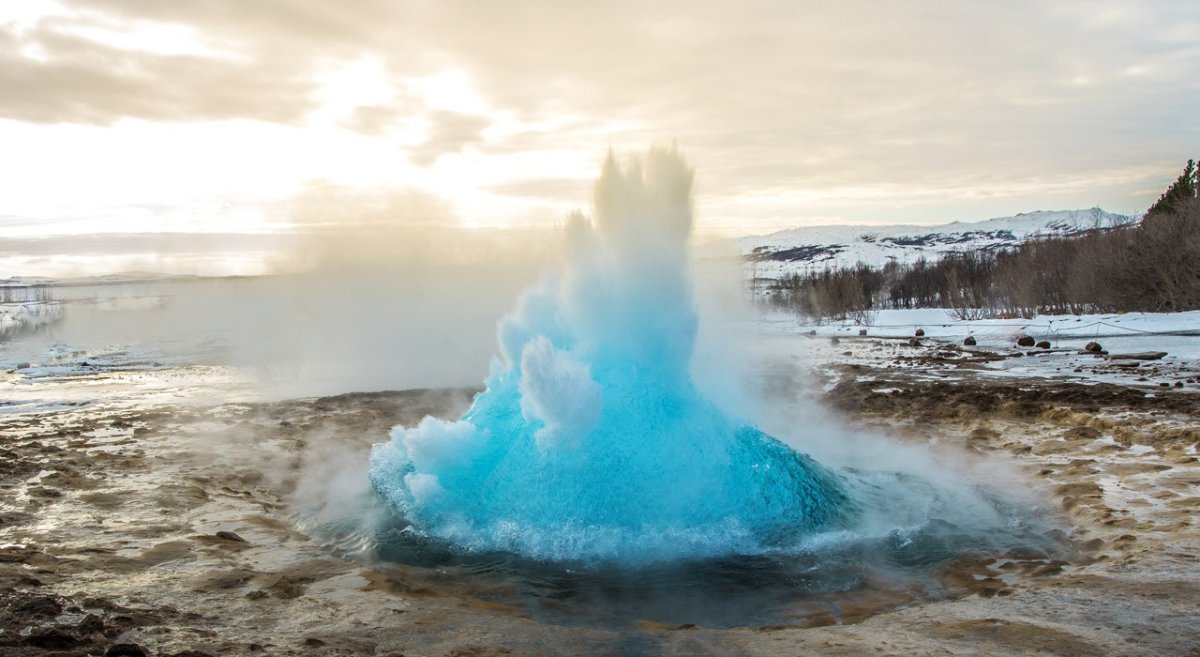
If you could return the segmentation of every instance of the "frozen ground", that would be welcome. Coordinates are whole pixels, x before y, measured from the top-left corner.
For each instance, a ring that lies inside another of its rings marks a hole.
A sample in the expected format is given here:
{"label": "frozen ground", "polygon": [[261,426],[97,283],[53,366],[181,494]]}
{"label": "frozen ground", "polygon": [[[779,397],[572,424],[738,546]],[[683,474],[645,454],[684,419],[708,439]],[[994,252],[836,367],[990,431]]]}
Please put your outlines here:
{"label": "frozen ground", "polygon": [[[258,371],[220,363],[221,344],[193,338],[137,344],[61,344],[49,339],[0,345],[0,650],[5,655],[98,655],[118,644],[136,644],[155,655],[709,655],[1187,655],[1200,643],[1200,528],[1195,523],[1200,504],[1200,390],[1196,336],[1163,334],[1195,332],[1197,315],[1036,318],[1027,322],[957,322],[942,311],[878,314],[864,337],[851,325],[800,326],[783,315],[764,319],[755,369],[765,400],[782,408],[804,408],[802,400],[815,399],[842,423],[991,467],[1010,469],[1045,499],[1045,513],[1062,521],[1063,553],[965,554],[931,571],[931,586],[919,591],[868,580],[843,593],[794,600],[785,623],[728,628],[654,618],[602,624],[568,600],[549,595],[534,606],[509,583],[457,568],[400,566],[376,558],[359,536],[330,537],[328,519],[372,505],[365,479],[365,451],[396,423],[413,424],[427,413],[453,417],[470,400],[471,390],[365,393],[276,401],[263,397]],[[1161,360],[1118,360],[1077,352],[1094,338],[1113,354],[1166,350]],[[1013,336],[1022,331],[1052,340],[1053,349],[1016,348]],[[783,416],[782,424],[817,426],[814,417]],[[917,326],[927,334],[919,344],[908,343]],[[965,335],[977,335],[977,347],[961,347]]]}
{"label": "frozen ground", "polygon": [[[792,314],[770,311],[761,321],[761,332],[778,340],[792,340],[798,335],[811,339],[808,351],[827,364],[871,364],[883,361],[884,368],[917,368],[930,377],[945,378],[967,371],[972,376],[1050,379],[1088,384],[1104,382],[1147,389],[1147,395],[1160,388],[1200,390],[1200,312],[1099,314],[1079,316],[1041,315],[1028,319],[959,320],[951,310],[940,309],[884,310],[872,314],[867,324],[845,321],[818,324],[801,322]],[[1049,349],[1017,346],[1017,339],[1023,335],[1051,343]],[[1106,353],[1089,353],[1084,350],[1089,342],[1098,342]],[[909,344],[920,329],[924,334],[919,344]],[[975,347],[962,344],[969,335],[977,340]],[[1135,357],[1163,353],[1160,358]]]}

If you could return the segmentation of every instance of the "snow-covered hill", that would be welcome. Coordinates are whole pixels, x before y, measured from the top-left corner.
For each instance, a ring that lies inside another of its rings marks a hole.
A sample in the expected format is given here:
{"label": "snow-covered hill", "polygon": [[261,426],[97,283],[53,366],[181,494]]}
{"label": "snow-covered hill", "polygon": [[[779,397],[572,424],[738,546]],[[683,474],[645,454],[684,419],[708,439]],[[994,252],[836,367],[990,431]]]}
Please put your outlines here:
{"label": "snow-covered hill", "polygon": [[791,273],[853,266],[860,262],[879,268],[890,261],[910,263],[922,258],[935,262],[949,252],[998,249],[1013,246],[1036,236],[1064,236],[1075,235],[1091,230],[1136,222],[1139,218],[1106,212],[1098,208],[1085,210],[1063,211],[1039,211],[975,222],[957,222],[933,226],[903,225],[875,226],[851,225],[818,226],[789,229],[763,236],[748,237],[737,240],[738,250],[752,262],[754,277],[774,278]]}

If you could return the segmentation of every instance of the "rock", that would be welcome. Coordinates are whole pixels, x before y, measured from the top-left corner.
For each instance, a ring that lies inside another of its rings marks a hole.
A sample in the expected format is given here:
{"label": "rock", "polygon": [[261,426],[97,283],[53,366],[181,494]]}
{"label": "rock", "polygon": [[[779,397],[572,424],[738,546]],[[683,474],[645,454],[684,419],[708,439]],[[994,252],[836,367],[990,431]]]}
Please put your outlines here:
{"label": "rock", "polygon": [[227,541],[243,543],[249,543],[246,540],[236,533],[222,530],[215,533],[216,537]]}
{"label": "rock", "polygon": [[1017,345],[1023,347],[1030,347],[1035,345],[1035,340],[1031,336],[1025,335],[1021,335],[1017,340]]}
{"label": "rock", "polygon": [[816,336],[817,332],[816,333],[815,329],[807,332],[806,335],[811,336]]}
{"label": "rock", "polygon": [[62,492],[53,488],[42,486],[38,486],[36,487],[32,487],[27,490],[27,494],[32,497],[47,498],[59,498],[63,496]]}
{"label": "rock", "polygon": [[103,633],[106,628],[104,621],[98,615],[91,613],[87,613],[84,617],[78,624],[76,628],[80,634],[85,635],[99,633]]}
{"label": "rock", "polygon": [[142,647],[135,643],[124,642],[126,643],[117,643],[110,646],[105,653],[105,657],[149,657],[149,653]]}
{"label": "rock", "polygon": [[859,329],[858,334],[860,336],[865,336],[868,334],[867,329]]}
{"label": "rock", "polygon": [[1174,383],[1174,387],[1179,388],[1185,387],[1182,381],[1177,381]]}
{"label": "rock", "polygon": [[1161,387],[1170,387],[1171,384],[1167,382],[1160,382],[1158,385]]}
{"label": "rock", "polygon": [[63,606],[56,598],[49,596],[33,596],[17,602],[11,605],[9,610],[23,616],[29,616],[41,618],[54,618],[63,612]]}
{"label": "rock", "polygon": [[297,582],[284,578],[280,578],[267,588],[273,596],[280,599],[289,600],[297,598],[304,594],[304,587]]}
{"label": "rock", "polygon": [[830,339],[830,343],[833,345],[836,345],[840,343],[840,339],[835,336]]}
{"label": "rock", "polygon": [[1084,350],[1090,352],[1095,353],[1099,353],[1103,351],[1103,349],[1100,343],[1094,341],[1090,341],[1085,345]]}
{"label": "rock", "polygon": [[27,369],[31,367],[31,364],[28,362],[22,362],[17,364],[15,369]]}
{"label": "rock", "polygon": [[1051,342],[1044,340],[1036,343],[1036,347],[1040,349],[1051,349]]}
{"label": "rock", "polygon": [[1114,360],[1158,360],[1168,355],[1168,352],[1142,352],[1140,353],[1118,354],[1113,354],[1109,356],[1109,359]]}
{"label": "rock", "polygon": [[1040,566],[1035,569],[1029,574],[1034,577],[1043,577],[1061,574],[1063,570],[1061,566],[1066,565],[1062,562],[1055,561]]}
{"label": "rock", "polygon": [[918,337],[922,337],[925,335],[925,331],[921,328],[917,328],[915,332],[915,336]]}
{"label": "rock", "polygon": [[77,646],[81,641],[77,636],[57,627],[35,630],[21,640],[26,645],[48,650],[64,650]]}
{"label": "rock", "polygon": [[977,346],[977,339],[972,336],[967,336],[963,344],[966,346]]}

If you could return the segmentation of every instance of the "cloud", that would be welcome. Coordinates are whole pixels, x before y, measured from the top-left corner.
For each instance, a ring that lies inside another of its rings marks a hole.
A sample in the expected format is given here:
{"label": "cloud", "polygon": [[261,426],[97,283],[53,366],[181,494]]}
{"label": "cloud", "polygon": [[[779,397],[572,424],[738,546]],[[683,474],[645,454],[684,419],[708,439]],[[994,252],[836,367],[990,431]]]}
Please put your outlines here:
{"label": "cloud", "polygon": [[486,117],[445,111],[434,112],[430,119],[428,138],[410,151],[410,161],[420,166],[426,166],[434,162],[443,155],[460,152],[465,148],[481,140],[484,129],[491,123]]}
{"label": "cloud", "polygon": [[[167,55],[149,52],[129,51],[55,30],[53,23],[44,23],[20,36],[0,32],[0,116],[35,123],[77,123],[108,124],[128,117],[169,121],[185,121],[242,118],[284,123],[297,122],[310,107],[314,85],[307,72],[294,70],[278,61],[245,61],[189,55]],[[34,45],[40,57],[32,57],[21,53]]]}
{"label": "cloud", "polygon": [[582,205],[590,196],[591,188],[594,181],[582,179],[560,178],[522,178],[490,186],[489,191],[504,196],[527,198],[561,202],[571,204]]}
{"label": "cloud", "polygon": [[379,136],[384,134],[396,121],[401,112],[399,107],[392,105],[365,105],[354,108],[344,121],[344,125],[355,132],[370,136]]}
{"label": "cloud", "polygon": [[467,228],[461,224],[446,200],[414,189],[385,187],[356,188],[325,181],[313,181],[280,208],[292,220],[294,243],[277,268],[285,270],[348,271],[419,271],[426,276],[430,271],[495,266],[541,266],[550,261],[562,237],[550,227],[503,231]]}
{"label": "cloud", "polygon": [[307,183],[303,189],[287,203],[289,219],[304,232],[332,230],[343,231],[371,230],[375,231],[422,226],[456,226],[456,220],[446,200],[409,188],[357,188],[322,180],[315,180]]}
{"label": "cloud", "polygon": [[145,222],[130,226],[141,231],[74,233],[52,230],[41,233],[27,230],[40,222],[25,217],[0,215],[0,226],[20,235],[0,234],[0,278],[15,275],[68,276],[138,270],[172,273],[227,274],[306,274],[315,278],[337,278],[346,284],[363,278],[385,288],[401,279],[453,279],[494,276],[507,280],[510,275],[530,276],[556,259],[563,236],[553,223],[500,230],[464,227],[447,200],[413,188],[384,186],[356,187],[312,179],[292,196],[261,208],[272,223],[255,232],[202,231],[203,225],[186,224],[173,231],[151,231]]}
{"label": "cloud", "polygon": [[[47,18],[31,29],[0,28],[0,116],[23,121],[109,123],[128,117],[173,121],[243,118],[297,124],[319,106],[320,72],[365,56],[377,58],[397,91],[424,77],[451,70],[463,72],[487,107],[476,113],[453,112],[409,98],[352,108],[342,124],[370,137],[386,138],[397,125],[428,124],[425,139],[404,137],[396,143],[421,167],[448,153],[473,153],[481,159],[529,149],[600,154],[609,147],[638,151],[651,142],[676,138],[700,171],[699,199],[715,198],[735,213],[740,199],[769,198],[779,190],[911,187],[934,195],[942,186],[1024,190],[1050,175],[1070,174],[1074,187],[1095,189],[1093,202],[1131,202],[1133,188],[1103,189],[1099,183],[1131,168],[1167,176],[1200,137],[1192,109],[1200,103],[1200,9],[1174,0],[1036,2],[841,2],[611,2],[358,2],[351,8],[318,0],[163,2],[151,0],[65,0],[69,15]],[[116,30],[156,24],[188,27],[222,57],[134,51],[87,39],[65,25],[92,21]],[[505,121],[556,126],[548,130],[491,130]],[[814,212],[817,205],[775,206],[774,214]],[[515,181],[494,181],[493,190],[529,191]],[[1066,202],[1066,197],[1043,197],[1028,203]]]}

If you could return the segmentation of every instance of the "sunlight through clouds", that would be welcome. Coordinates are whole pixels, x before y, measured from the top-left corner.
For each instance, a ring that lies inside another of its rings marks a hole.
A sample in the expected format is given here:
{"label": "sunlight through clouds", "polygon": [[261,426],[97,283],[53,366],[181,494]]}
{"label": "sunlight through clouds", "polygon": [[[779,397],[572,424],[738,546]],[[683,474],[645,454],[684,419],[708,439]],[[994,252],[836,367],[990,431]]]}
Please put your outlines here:
{"label": "sunlight through clouds", "polygon": [[522,0],[498,6],[452,0],[435,4],[365,0],[351,10],[315,0],[178,2],[127,2],[123,0],[34,0],[0,5],[0,136],[10,157],[0,162],[0,215],[59,225],[65,217],[106,217],[94,225],[159,230],[134,208],[168,203],[191,208],[194,226],[278,226],[282,206],[311,180],[327,180],[359,188],[415,188],[444,198],[465,225],[536,225],[587,202],[586,188],[606,150],[637,151],[652,143],[678,143],[697,168],[698,233],[747,234],[816,222],[923,223],[980,219],[1036,209],[1102,206],[1124,214],[1143,210],[1200,140],[1195,117],[1200,12],[1169,0],[1035,2],[889,3],[674,3],[551,4]]}

